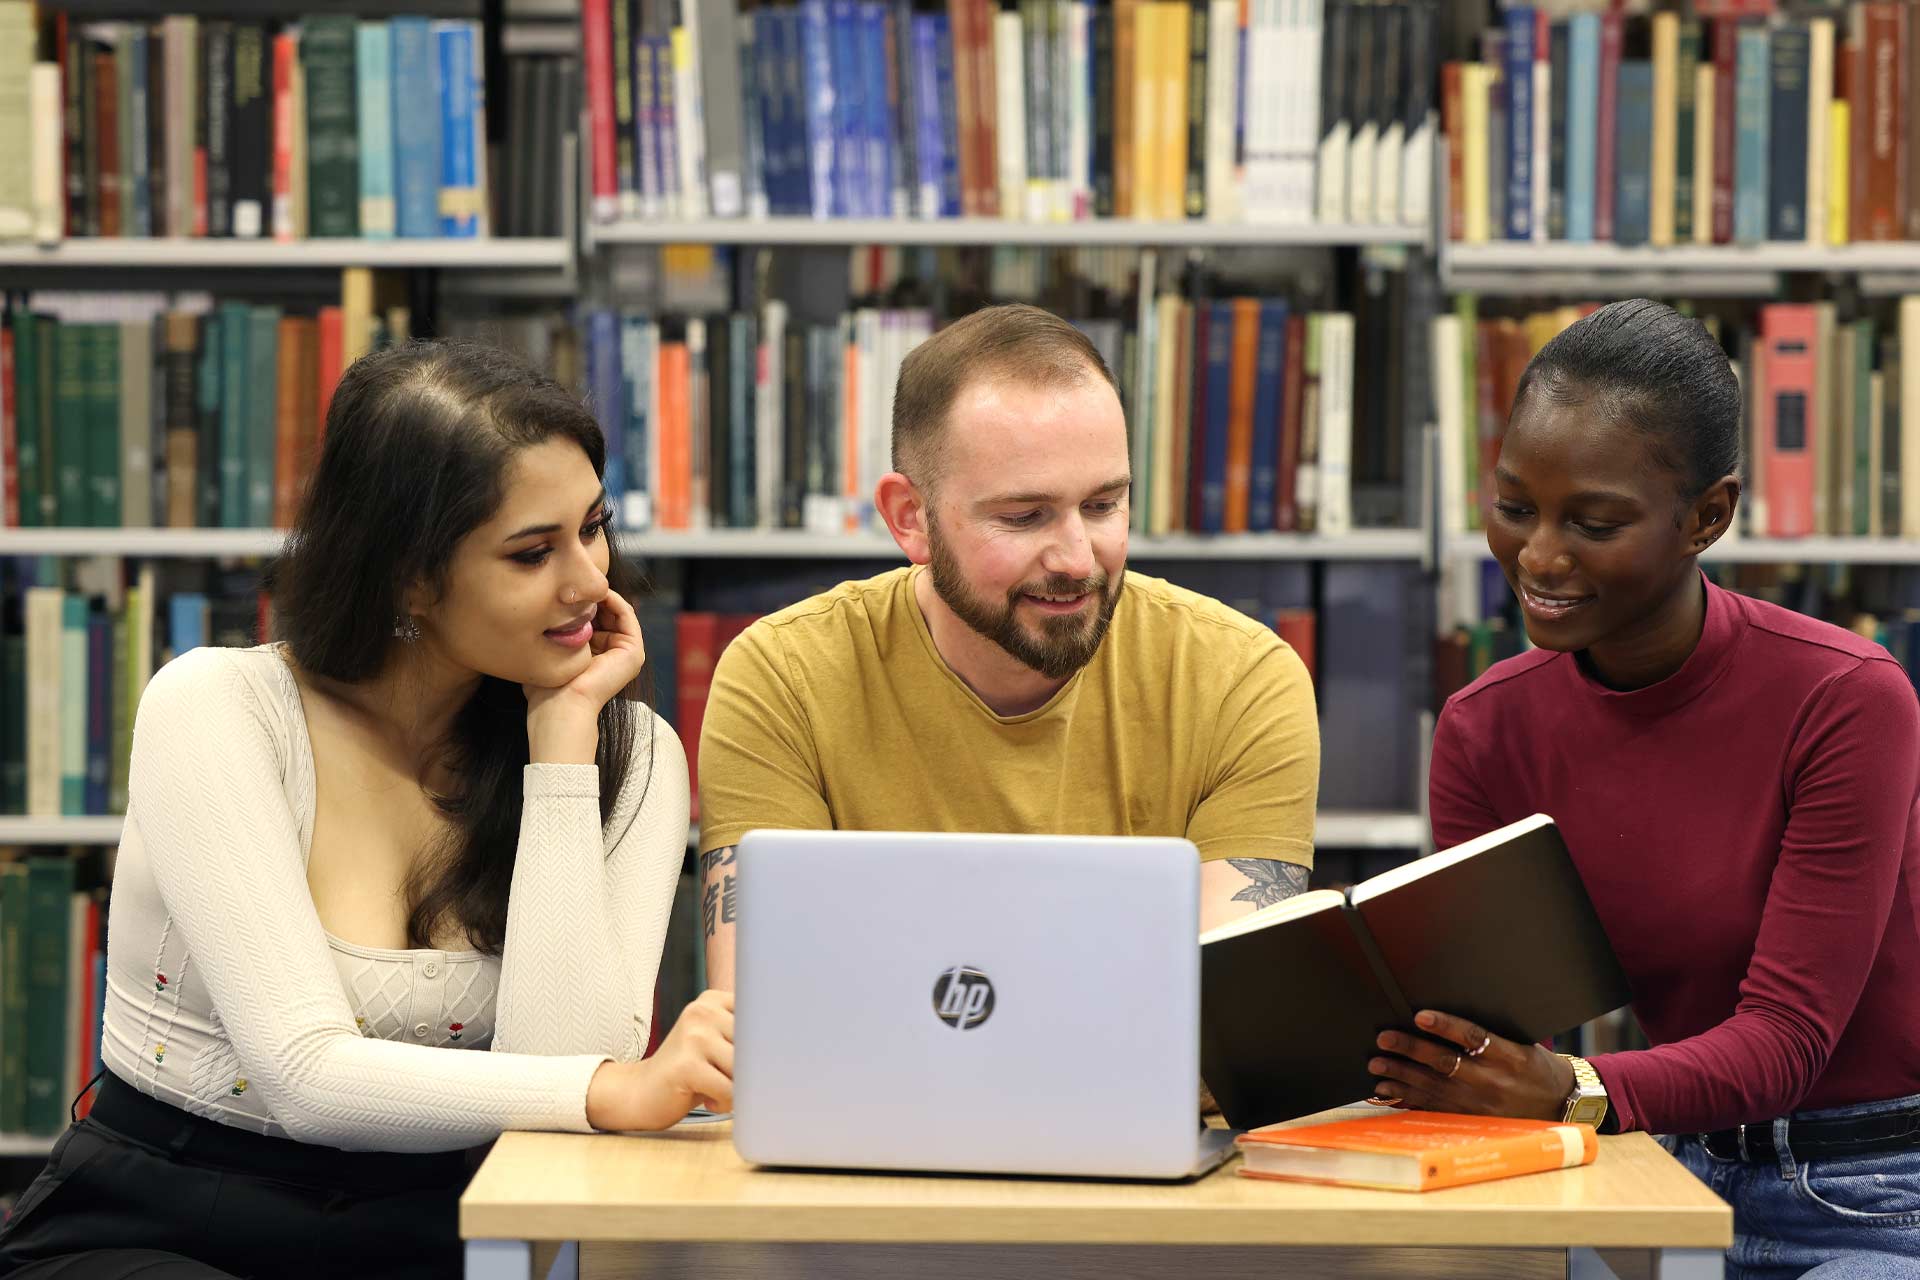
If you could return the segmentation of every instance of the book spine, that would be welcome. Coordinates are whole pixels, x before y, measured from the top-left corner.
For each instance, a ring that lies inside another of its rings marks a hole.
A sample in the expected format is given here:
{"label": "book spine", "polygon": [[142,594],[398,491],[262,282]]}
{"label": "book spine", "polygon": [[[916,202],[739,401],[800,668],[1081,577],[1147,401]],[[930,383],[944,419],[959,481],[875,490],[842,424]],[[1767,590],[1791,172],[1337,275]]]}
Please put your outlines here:
{"label": "book spine", "polygon": [[250,371],[249,344],[251,333],[250,309],[246,303],[222,303],[219,323],[221,343],[219,397],[218,486],[219,528],[248,528],[248,495],[246,471],[248,454],[248,379]]}
{"label": "book spine", "polygon": [[1701,28],[1698,20],[1687,20],[1679,26],[1676,81],[1675,176],[1673,192],[1673,238],[1678,244],[1694,243],[1694,223],[1697,150],[1696,135],[1698,72],[1701,60]]}
{"label": "book spine", "polygon": [[1767,239],[1769,194],[1768,177],[1771,75],[1768,30],[1755,26],[1743,26],[1739,34],[1737,121],[1733,235],[1737,243],[1757,243]]}
{"label": "book spine", "polygon": [[64,237],[66,224],[65,197],[62,170],[64,146],[61,135],[62,117],[60,70],[55,63],[34,63],[30,72],[28,109],[31,129],[32,236],[37,245],[53,245]]}
{"label": "book spine", "polygon": [[87,756],[87,601],[78,595],[63,595],[60,635],[61,657],[59,696],[60,800],[62,816],[80,816],[86,813],[85,803]]}
{"label": "book spine", "polygon": [[905,81],[914,98],[915,159],[916,163],[914,215],[925,220],[942,216],[942,175],[945,141],[942,117],[944,98],[941,91],[939,20],[933,15],[914,15],[910,26],[914,72]]}
{"label": "book spine", "polygon": [[233,108],[234,28],[229,21],[207,21],[201,28],[205,54],[203,88],[205,121],[207,234],[223,238],[233,235]]}
{"label": "book spine", "polygon": [[1277,480],[1282,446],[1282,418],[1287,334],[1289,322],[1288,305],[1284,300],[1264,300],[1259,306],[1255,391],[1247,527],[1255,532],[1275,529]]}
{"label": "book spine", "polygon": [[1592,1131],[1581,1126],[1558,1126],[1548,1131],[1477,1143],[1462,1149],[1422,1153],[1420,1190],[1433,1190],[1558,1169],[1572,1168],[1591,1161],[1599,1150]]}
{"label": "book spine", "polygon": [[245,495],[243,516],[247,528],[273,528],[277,444],[279,351],[281,309],[276,306],[253,306],[244,310],[247,327],[246,354],[246,396],[241,409],[243,415]]}
{"label": "book spine", "polygon": [[90,815],[107,814],[111,773],[113,693],[112,688],[112,622],[104,611],[96,609],[87,614],[85,633],[87,664],[86,702],[86,758],[83,812]]}
{"label": "book spine", "polygon": [[1570,48],[1570,31],[1566,21],[1555,21],[1550,25],[1549,50],[1550,97],[1546,109],[1551,122],[1548,152],[1548,197],[1546,213],[1546,238],[1557,241],[1568,239],[1568,122],[1571,87]]}
{"label": "book spine", "polygon": [[[0,525],[19,528],[20,516],[17,387],[18,383],[15,359],[15,335],[9,315],[6,326],[0,329]],[[5,756],[0,754],[0,765],[4,764]],[[4,690],[0,690],[0,698],[5,696]]]}
{"label": "book spine", "polygon": [[1713,244],[1729,244],[1734,239],[1736,174],[1738,169],[1739,73],[1739,27],[1729,19],[1715,22],[1713,29],[1714,117],[1710,239]]}
{"label": "book spine", "polygon": [[441,236],[470,239],[479,233],[479,198],[474,163],[476,126],[473,70],[475,54],[472,29],[462,20],[443,20],[433,23],[440,95],[440,177],[439,208]]}
{"label": "book spine", "polygon": [[356,22],[348,15],[318,15],[306,20],[300,43],[305,82],[310,235],[322,237],[353,237],[359,235],[359,151],[355,107],[357,96],[355,77]]}
{"label": "book spine", "polygon": [[54,1135],[67,1124],[66,1051],[70,1041],[66,1033],[66,1013],[69,997],[70,902],[74,883],[74,863],[64,854],[27,858],[27,911],[24,940],[25,996],[25,1077],[24,1128],[29,1134]]}
{"label": "book spine", "polygon": [[869,217],[897,217],[904,212],[895,205],[896,175],[893,167],[894,153],[890,141],[893,134],[893,114],[889,96],[889,69],[891,65],[886,42],[885,7],[880,0],[863,0],[859,7],[858,38],[861,74],[864,85],[864,112],[859,126],[865,155],[866,183],[865,206]]}
{"label": "book spine", "polygon": [[[149,37],[144,25],[136,23],[127,27],[121,47],[124,108],[122,112],[123,146],[128,159],[126,196],[129,209],[129,234],[142,237],[153,236],[153,209],[149,142],[152,107],[149,82]],[[26,122],[22,122],[21,134],[27,134]]]}
{"label": "book spine", "polygon": [[1532,169],[1533,101],[1534,10],[1531,6],[1519,5],[1505,9],[1506,31],[1504,75],[1508,132],[1507,167],[1507,239],[1531,240]]}
{"label": "book spine", "polygon": [[[398,16],[391,20],[392,76],[392,118],[394,123],[396,215],[398,235],[409,238],[430,238],[440,235],[441,131],[442,117],[436,83],[438,59],[434,34],[428,19]],[[613,208],[601,209],[596,186],[595,218],[608,221],[613,215]],[[597,136],[600,117],[596,108],[594,128]]]}
{"label": "book spine", "polygon": [[21,308],[8,315],[8,332],[14,343],[14,393],[10,401],[14,411],[20,527],[39,527],[49,522],[43,511],[52,494],[51,488],[42,484],[42,474],[51,461],[42,451],[39,426],[43,416],[42,400],[52,392],[41,377],[42,328],[37,317]]}
{"label": "book spine", "polygon": [[[23,1133],[26,1122],[27,966],[26,962],[27,900],[27,870],[23,863],[0,864],[0,1132]],[[10,658],[19,651],[10,636],[5,641]],[[9,693],[24,686],[24,672],[19,682],[9,682]]]}
{"label": "book spine", "polygon": [[273,36],[272,165],[271,227],[274,240],[287,241],[294,239],[298,232],[293,170],[296,148],[295,134],[299,126],[296,114],[295,68],[298,56],[298,45],[294,35],[283,32]]}
{"label": "book spine", "polygon": [[1674,205],[1678,163],[1678,129],[1679,14],[1664,12],[1652,15],[1650,188],[1649,192],[1649,242],[1658,247],[1671,247],[1675,239]]}
{"label": "book spine", "polygon": [[940,119],[941,136],[940,209],[942,217],[960,217],[965,210],[961,165],[964,133],[959,112],[961,90],[954,63],[954,43],[948,14],[935,14],[934,19],[937,38],[937,82],[941,106]]}
{"label": "book spine", "polygon": [[1783,241],[1804,241],[1807,237],[1808,150],[1809,142],[1809,33],[1805,24],[1789,23],[1773,29],[1769,49],[1770,80],[1768,102],[1767,225],[1768,238]]}
{"label": "book spine", "polygon": [[[154,525],[152,471],[155,462],[152,452],[154,406],[152,392],[154,357],[152,325],[144,320],[119,324],[115,353],[118,358],[116,403],[110,407],[118,416],[119,524],[132,529]],[[117,460],[109,457],[108,466]]]}
{"label": "book spine", "polygon": [[234,237],[257,239],[267,230],[272,204],[272,108],[268,37],[263,23],[238,22],[232,28],[231,121],[229,156],[229,230]]}
{"label": "book spine", "polygon": [[1867,109],[1864,150],[1860,156],[1864,180],[1856,239],[1877,241],[1896,239],[1900,234],[1900,81],[1901,5],[1872,2],[1864,6],[1865,32],[1862,53],[1867,65],[1864,80]]}
{"label": "book spine", "polygon": [[1653,68],[1648,61],[1624,60],[1619,69],[1617,150],[1615,163],[1616,191],[1614,241],[1622,246],[1648,243],[1651,235],[1652,191],[1651,181],[1653,116]]}
{"label": "book spine", "polygon": [[[392,239],[396,231],[395,164],[391,29],[386,21],[360,21],[355,28],[354,83],[357,103],[359,190],[358,220],[360,234],[373,239]],[[550,145],[550,140],[542,139],[539,145]]]}
{"label": "book spine", "polygon": [[1615,11],[1601,14],[1599,29],[1599,51],[1593,195],[1593,239],[1602,242],[1615,240],[1616,198],[1616,156],[1617,116],[1621,108],[1618,94],[1623,36],[1621,15]]}
{"label": "book spine", "polygon": [[121,154],[118,109],[119,98],[117,62],[110,44],[106,49],[95,49],[90,53],[91,71],[89,110],[88,160],[98,215],[98,234],[111,237],[123,234],[120,182]]}
{"label": "book spine", "polygon": [[738,7],[735,0],[704,0],[698,7],[698,72],[702,87],[702,113],[705,129],[706,164],[710,211],[714,217],[729,218],[741,216],[745,211],[745,142],[742,117],[742,98],[737,47]]}

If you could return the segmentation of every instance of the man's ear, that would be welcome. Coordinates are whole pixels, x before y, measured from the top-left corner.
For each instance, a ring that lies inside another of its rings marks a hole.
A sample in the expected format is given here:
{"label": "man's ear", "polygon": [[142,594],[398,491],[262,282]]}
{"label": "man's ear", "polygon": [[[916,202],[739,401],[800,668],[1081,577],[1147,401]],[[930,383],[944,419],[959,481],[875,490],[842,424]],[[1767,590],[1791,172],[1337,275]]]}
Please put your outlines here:
{"label": "man's ear", "polygon": [[912,480],[897,472],[889,472],[878,481],[875,494],[876,507],[897,544],[914,564],[928,564],[931,555],[927,531],[929,499]]}
{"label": "man's ear", "polygon": [[1702,553],[1731,528],[1741,494],[1741,481],[1736,475],[1727,475],[1708,487],[1689,507],[1686,532],[1689,551],[1694,554]]}

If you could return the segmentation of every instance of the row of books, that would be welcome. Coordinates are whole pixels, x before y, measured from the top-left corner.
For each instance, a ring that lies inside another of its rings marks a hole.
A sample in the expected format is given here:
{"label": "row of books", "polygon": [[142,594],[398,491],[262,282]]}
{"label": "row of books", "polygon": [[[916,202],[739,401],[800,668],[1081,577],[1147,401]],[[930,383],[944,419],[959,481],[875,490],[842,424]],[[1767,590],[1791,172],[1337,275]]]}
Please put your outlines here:
{"label": "row of books", "polygon": [[1437,0],[1114,0],[1023,0],[1007,5],[985,0],[802,0],[742,7],[733,0],[587,0],[583,13],[594,216],[598,219],[797,216],[932,219],[975,215],[1041,222],[1106,217],[1171,220],[1426,224],[1434,127]]}
{"label": "row of books", "polygon": [[0,510],[8,527],[150,527],[267,528],[288,526],[322,437],[326,409],[341,370],[361,353],[408,337],[409,311],[403,304],[381,309],[374,275],[354,268],[346,273],[342,302],[302,314],[289,307],[197,295],[37,293],[0,313]]}
{"label": "row of books", "polygon": [[[1920,372],[1909,368],[1910,353],[1920,352],[1920,296],[1906,296],[1878,310],[1844,307],[1836,301],[1763,304],[1747,315],[1735,310],[1702,318],[1730,351],[1744,397],[1743,496],[1733,535],[1793,539],[1810,536],[1920,537],[1920,441],[1904,438],[1920,429]],[[1433,320],[1436,402],[1442,453],[1442,529],[1453,533],[1477,526],[1492,496],[1491,477],[1519,379],[1534,351],[1595,305],[1565,306],[1524,316],[1480,318],[1474,295],[1457,296],[1454,313]]]}
{"label": "row of books", "polygon": [[510,76],[519,170],[500,194],[490,193],[486,86],[478,22],[415,17],[360,21],[347,14],[314,14],[286,24],[172,15],[152,21],[83,21],[64,12],[46,13],[38,28],[31,0],[0,0],[0,80],[16,85],[0,110],[0,239],[56,241],[64,236],[195,237],[475,237],[494,229],[490,201],[513,210],[511,231],[528,235],[539,218],[561,235],[555,203],[541,195],[565,190],[564,111],[574,66],[570,60],[517,61]]}
{"label": "row of books", "polygon": [[1910,6],[1890,0],[1855,3],[1802,16],[1727,16],[1708,21],[1670,11],[1641,16],[1610,9],[1556,16],[1545,6],[1505,5],[1501,24],[1482,33],[1480,60],[1443,65],[1441,94],[1448,175],[1448,235],[1456,241],[1609,241],[1623,245],[1798,243],[1828,244],[1920,238],[1920,146],[1908,136],[1920,114],[1920,37],[1913,29]]}
{"label": "row of books", "polygon": [[[77,889],[76,860],[58,853],[21,858],[0,858],[0,1134],[52,1137],[68,1125],[70,1103],[100,1068],[105,982],[105,892]],[[90,1099],[84,1099],[79,1114],[90,1110]]]}

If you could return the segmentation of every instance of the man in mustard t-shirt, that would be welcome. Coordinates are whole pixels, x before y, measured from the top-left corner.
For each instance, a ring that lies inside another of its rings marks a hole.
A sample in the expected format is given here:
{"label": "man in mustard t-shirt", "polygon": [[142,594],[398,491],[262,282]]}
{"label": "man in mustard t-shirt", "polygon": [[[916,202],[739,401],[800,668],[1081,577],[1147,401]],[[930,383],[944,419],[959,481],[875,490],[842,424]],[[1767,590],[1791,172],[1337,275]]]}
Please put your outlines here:
{"label": "man in mustard t-shirt", "polygon": [[1040,309],[1015,304],[974,312],[916,348],[902,365],[893,412],[892,472],[879,481],[875,502],[911,565],[833,589],[757,621],[727,648],[714,675],[699,748],[703,911],[710,987],[733,986],[735,844],[751,828],[906,830],[1169,836],[1190,838],[1201,852],[1203,929],[1303,890],[1310,868],[1320,752],[1313,692],[1302,662],[1271,630],[1209,598],[1126,569],[1130,490],[1128,431],[1110,371],[1077,329]]}

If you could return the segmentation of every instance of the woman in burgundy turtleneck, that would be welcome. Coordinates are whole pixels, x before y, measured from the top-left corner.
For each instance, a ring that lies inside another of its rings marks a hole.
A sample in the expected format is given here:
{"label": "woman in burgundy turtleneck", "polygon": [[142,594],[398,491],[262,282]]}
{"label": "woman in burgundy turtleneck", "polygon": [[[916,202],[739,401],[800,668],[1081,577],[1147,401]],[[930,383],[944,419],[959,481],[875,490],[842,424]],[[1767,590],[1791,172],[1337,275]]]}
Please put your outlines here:
{"label": "woman in burgundy turtleneck", "polygon": [[[1722,350],[1697,322],[1645,299],[1613,304],[1574,324],[1538,352],[1522,378],[1497,468],[1487,541],[1517,597],[1534,650],[1499,664],[1448,702],[1435,733],[1429,795],[1434,839],[1441,849],[1539,811],[1556,819],[1634,992],[1633,1008],[1653,1047],[1592,1060],[1610,1107],[1605,1130],[1651,1130],[1736,1209],[1729,1277],[1920,1276],[1920,709],[1911,680],[1883,648],[1841,628],[1713,587],[1695,559],[1730,527],[1739,498],[1740,391]],[[1440,1110],[1559,1118],[1575,1090],[1574,1060],[1500,1039],[1439,1010],[1418,1019],[1448,1047],[1389,1031],[1371,1064],[1382,1102]]]}

